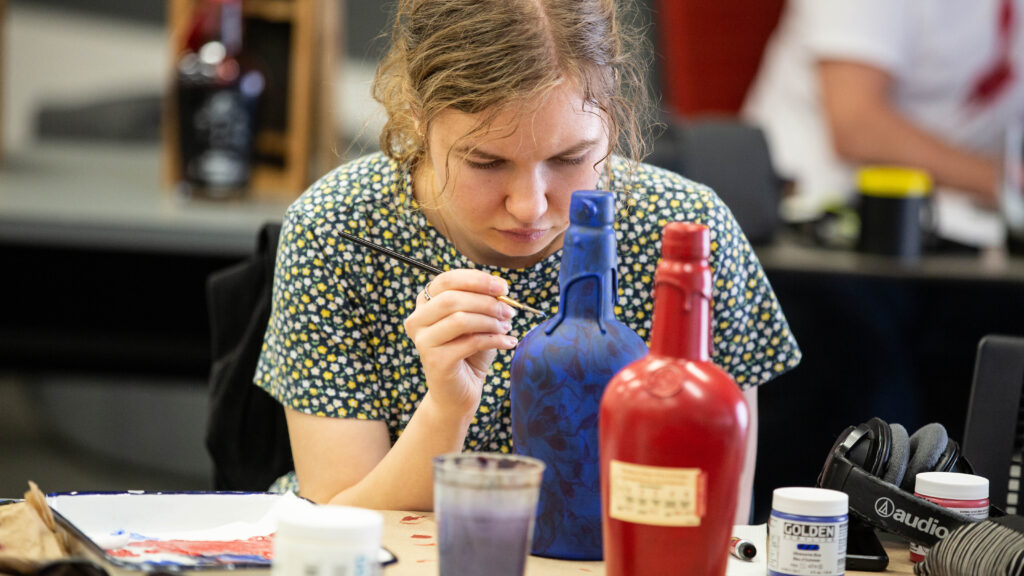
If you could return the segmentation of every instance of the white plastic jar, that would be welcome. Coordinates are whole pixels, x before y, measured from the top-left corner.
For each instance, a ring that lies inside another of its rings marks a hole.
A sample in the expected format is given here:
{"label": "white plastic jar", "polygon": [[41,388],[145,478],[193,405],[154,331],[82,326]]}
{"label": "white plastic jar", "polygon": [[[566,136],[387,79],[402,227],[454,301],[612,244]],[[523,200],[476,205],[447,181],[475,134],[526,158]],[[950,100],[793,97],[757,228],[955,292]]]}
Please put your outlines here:
{"label": "white plastic jar", "polygon": [[845,565],[848,528],[848,495],[840,491],[818,488],[788,487],[775,489],[773,493],[772,508],[768,526],[768,574],[772,576],[839,576],[845,574]]}
{"label": "white plastic jar", "polygon": [[278,526],[274,537],[271,576],[377,576],[380,572],[378,554],[380,549],[383,521],[381,513],[361,508],[324,505],[285,508],[278,516]]}
{"label": "white plastic jar", "polygon": [[[989,506],[989,479],[977,475],[949,472],[922,472],[915,476],[915,495],[958,513],[973,521],[980,521],[988,518]],[[930,548],[914,543],[910,543],[910,560],[915,563],[923,560]],[[936,534],[943,539],[946,533]]]}

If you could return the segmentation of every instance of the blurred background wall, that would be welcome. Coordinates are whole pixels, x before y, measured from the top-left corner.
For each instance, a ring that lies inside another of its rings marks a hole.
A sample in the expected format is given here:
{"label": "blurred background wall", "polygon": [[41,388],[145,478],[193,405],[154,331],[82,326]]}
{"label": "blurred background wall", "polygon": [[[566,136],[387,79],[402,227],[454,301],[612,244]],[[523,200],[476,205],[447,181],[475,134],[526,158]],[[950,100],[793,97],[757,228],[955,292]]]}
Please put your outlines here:
{"label": "blurred background wall", "polygon": [[[89,156],[65,165],[64,160],[100,146],[123,150],[125,166],[119,177],[126,187],[155,188],[157,179],[161,97],[166,93],[171,50],[166,29],[166,6],[164,0],[13,0],[6,3],[2,46],[3,163],[0,167],[0,192],[30,180],[32,173],[85,169]],[[110,366],[79,372],[75,367],[37,358],[25,369],[22,362],[0,362],[0,498],[20,496],[31,479],[45,491],[146,489],[153,490],[210,489],[210,464],[202,442],[206,415],[205,367],[191,351],[176,362],[172,358],[166,367]],[[337,129],[355,153],[374,147],[377,119],[368,91],[374,63],[384,45],[378,36],[385,28],[390,2],[345,1],[342,17],[344,42],[334,88],[337,109]],[[27,261],[49,261],[48,267],[73,267],[70,257],[36,249],[10,263],[4,258],[0,327],[48,330],[43,310],[24,311],[16,296],[22,288],[60,300],[60,290],[33,287],[45,270],[16,270]],[[177,281],[190,287],[180,305],[164,300],[166,312],[150,315],[154,325],[180,317],[191,327],[181,335],[201,351],[206,348],[202,289],[206,273],[232,260],[207,258]],[[146,265],[144,255],[126,257],[102,254],[85,260],[84,275],[116,274],[115,269],[129,268],[155,284],[165,282],[158,271]],[[108,310],[81,321],[118,323],[118,310]],[[90,279],[75,286],[64,286],[88,298]],[[87,204],[91,200],[85,192],[75,200]],[[95,295],[109,287],[95,286]]]}

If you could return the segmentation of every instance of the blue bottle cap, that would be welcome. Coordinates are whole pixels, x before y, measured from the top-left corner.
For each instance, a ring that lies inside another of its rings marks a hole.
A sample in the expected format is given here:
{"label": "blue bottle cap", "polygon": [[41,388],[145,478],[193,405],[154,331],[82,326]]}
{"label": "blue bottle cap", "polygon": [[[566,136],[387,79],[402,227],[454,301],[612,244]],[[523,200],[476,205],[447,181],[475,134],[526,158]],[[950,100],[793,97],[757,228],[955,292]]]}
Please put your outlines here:
{"label": "blue bottle cap", "polygon": [[577,190],[572,194],[570,209],[570,223],[576,225],[590,227],[599,227],[614,224],[615,211],[614,194],[608,191],[592,190]]}

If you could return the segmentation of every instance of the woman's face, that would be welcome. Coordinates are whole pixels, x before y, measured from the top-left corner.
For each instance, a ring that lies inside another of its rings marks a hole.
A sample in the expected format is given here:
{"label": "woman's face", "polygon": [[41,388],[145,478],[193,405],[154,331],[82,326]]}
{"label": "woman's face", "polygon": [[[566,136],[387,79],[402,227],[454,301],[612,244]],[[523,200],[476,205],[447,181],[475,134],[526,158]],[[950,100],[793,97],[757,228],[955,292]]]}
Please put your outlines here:
{"label": "woman's face", "polygon": [[[520,110],[510,110],[499,115],[486,133],[464,139],[479,123],[480,115],[449,111],[442,113],[429,129],[427,136],[427,156],[414,175],[415,194],[431,223],[445,234],[460,252],[476,263],[511,268],[522,268],[534,264],[560,248],[563,234],[568,226],[571,194],[574,190],[595,188],[601,166],[594,166],[608,151],[608,133],[599,111],[584,104],[579,91],[567,86],[555,89],[547,98],[520,114]],[[450,160],[450,174],[445,168]]]}

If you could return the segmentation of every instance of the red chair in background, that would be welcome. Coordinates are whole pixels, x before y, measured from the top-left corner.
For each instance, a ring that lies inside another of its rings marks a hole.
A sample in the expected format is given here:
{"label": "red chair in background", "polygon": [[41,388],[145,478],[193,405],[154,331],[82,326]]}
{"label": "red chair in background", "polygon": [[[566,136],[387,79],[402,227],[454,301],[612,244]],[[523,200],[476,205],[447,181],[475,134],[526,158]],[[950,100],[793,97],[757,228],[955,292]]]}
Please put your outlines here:
{"label": "red chair in background", "polygon": [[738,113],[759,66],[764,48],[779,19],[784,0],[655,0],[655,28],[661,61],[660,71],[666,130],[655,140],[649,162],[711,186],[730,209],[749,240],[754,244],[770,244],[780,223],[777,214],[782,185],[773,168],[768,144],[761,129],[740,119]]}
{"label": "red chair in background", "polygon": [[658,50],[662,54],[661,79],[664,101],[672,114],[687,117],[704,114],[736,115],[741,107],[747,91],[757,71],[765,45],[778,20],[785,0],[657,0],[655,16]]}

